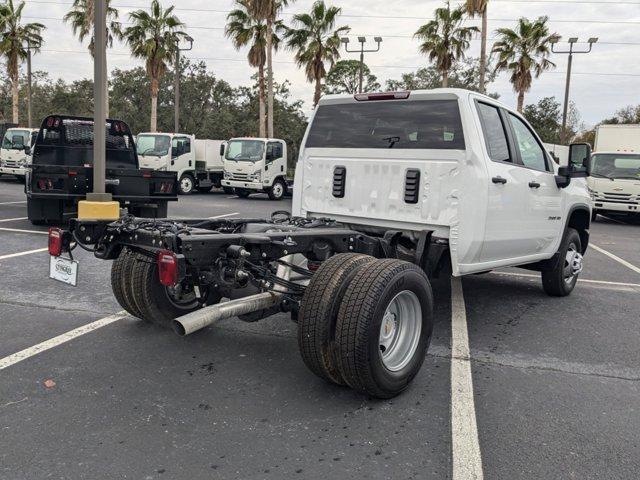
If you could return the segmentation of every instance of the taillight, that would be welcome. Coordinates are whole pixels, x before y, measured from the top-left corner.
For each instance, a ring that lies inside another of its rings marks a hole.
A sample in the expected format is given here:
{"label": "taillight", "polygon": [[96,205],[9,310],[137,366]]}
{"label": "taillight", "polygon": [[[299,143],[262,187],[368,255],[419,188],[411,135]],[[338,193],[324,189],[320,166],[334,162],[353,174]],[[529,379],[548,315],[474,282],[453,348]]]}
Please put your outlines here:
{"label": "taillight", "polygon": [[57,257],[62,254],[63,246],[63,233],[61,229],[56,227],[50,227],[48,233],[48,250],[50,255]]}
{"label": "taillight", "polygon": [[157,255],[157,263],[160,283],[165,286],[173,286],[177,284],[178,280],[178,261],[174,252],[167,250],[160,250]]}
{"label": "taillight", "polygon": [[44,191],[53,189],[53,182],[49,179],[45,178],[43,179],[38,179],[36,183],[39,190],[43,190]]}
{"label": "taillight", "polygon": [[368,93],[358,94],[354,95],[355,100],[360,101],[375,101],[384,100],[405,99],[409,98],[410,92],[408,91],[403,91],[399,92],[392,92],[372,93]]}
{"label": "taillight", "polygon": [[159,188],[160,193],[170,194],[173,190],[173,182],[161,182]]}

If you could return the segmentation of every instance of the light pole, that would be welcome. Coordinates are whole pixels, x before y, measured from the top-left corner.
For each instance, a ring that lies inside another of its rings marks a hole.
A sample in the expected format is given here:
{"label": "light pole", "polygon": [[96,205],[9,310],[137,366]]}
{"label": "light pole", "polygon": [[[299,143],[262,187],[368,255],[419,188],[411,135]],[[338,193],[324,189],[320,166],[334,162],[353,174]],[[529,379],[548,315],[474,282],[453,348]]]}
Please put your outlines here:
{"label": "light pole", "polygon": [[374,49],[365,49],[366,37],[361,36],[357,38],[361,48],[353,50],[349,50],[348,46],[350,39],[347,37],[343,37],[341,40],[345,47],[345,51],[351,53],[360,53],[360,60],[359,83],[359,92],[357,93],[362,93],[363,89],[364,58],[364,53],[371,53],[378,52],[380,49],[382,41],[382,38],[378,36],[374,37],[374,41],[377,43],[377,47]]}
{"label": "light pole", "polygon": [[28,39],[27,41],[27,75],[28,79],[27,86],[27,99],[28,121],[28,128],[32,128],[32,66],[31,62],[32,58],[31,50],[38,50],[41,46],[40,42],[36,45],[32,45]]}
{"label": "light pole", "polygon": [[193,46],[193,38],[189,36],[185,36],[184,38],[189,44],[189,48],[180,48],[179,44],[180,38],[176,39],[175,69],[174,90],[175,97],[174,98],[174,106],[175,110],[174,117],[174,132],[177,133],[179,132],[179,117],[180,95],[180,52],[192,50]]}
{"label": "light pole", "polygon": [[568,38],[569,50],[557,50],[556,48],[562,36],[557,35],[550,38],[550,42],[552,46],[552,52],[560,54],[568,54],[568,59],[566,79],[564,101],[562,121],[561,132],[561,141],[566,143],[567,139],[567,133],[566,129],[568,109],[569,99],[570,81],[572,65],[573,54],[590,53],[594,44],[598,41],[598,37],[592,37],[588,39],[588,49],[584,50],[574,50],[574,46],[579,42],[577,37]]}

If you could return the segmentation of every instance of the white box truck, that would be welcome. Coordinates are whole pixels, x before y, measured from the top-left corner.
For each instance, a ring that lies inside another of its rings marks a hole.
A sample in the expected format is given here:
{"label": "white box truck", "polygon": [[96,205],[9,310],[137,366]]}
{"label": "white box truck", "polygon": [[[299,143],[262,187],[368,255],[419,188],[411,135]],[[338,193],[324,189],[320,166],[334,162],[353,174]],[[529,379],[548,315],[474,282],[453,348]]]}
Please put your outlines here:
{"label": "white box truck", "polygon": [[137,148],[141,169],[148,169],[177,172],[180,194],[190,194],[197,190],[201,192],[208,192],[214,187],[220,188],[223,175],[223,162],[220,152],[221,145],[226,142],[222,140],[197,139],[192,135],[173,133],[140,133],[137,137]]}
{"label": "white box truck", "polygon": [[24,181],[27,171],[27,167],[31,162],[31,151],[38,133],[39,129],[17,128],[8,128],[3,138],[0,150],[0,175],[4,174],[13,175],[20,181]]}
{"label": "white box truck", "polygon": [[595,150],[590,160],[588,184],[594,205],[592,216],[594,221],[598,213],[631,216],[640,216],[640,124],[627,124],[625,125],[601,125],[596,128]]}

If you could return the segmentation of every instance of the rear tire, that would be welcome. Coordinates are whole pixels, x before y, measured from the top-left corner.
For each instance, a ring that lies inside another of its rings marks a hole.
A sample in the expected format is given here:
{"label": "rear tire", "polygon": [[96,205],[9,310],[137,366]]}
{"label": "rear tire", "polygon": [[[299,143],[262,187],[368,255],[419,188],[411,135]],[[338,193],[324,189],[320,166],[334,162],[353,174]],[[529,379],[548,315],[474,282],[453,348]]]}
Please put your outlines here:
{"label": "rear tire", "polygon": [[543,288],[546,293],[551,296],[563,297],[569,295],[573,290],[577,282],[578,277],[582,267],[581,240],[580,236],[576,230],[572,228],[567,228],[558,252],[558,259],[553,267],[542,271],[542,278]]}
{"label": "rear tire", "polygon": [[195,188],[195,181],[192,175],[188,174],[183,174],[179,181],[178,189],[180,194],[184,195],[188,195],[192,194]]}
{"label": "rear tire", "polygon": [[350,253],[336,255],[323,262],[312,278],[305,291],[298,316],[298,344],[301,356],[307,367],[319,377],[331,382],[341,385],[345,383],[338,369],[335,348],[335,329],[336,319],[342,297],[351,279],[362,266],[374,260],[374,258],[366,255]]}
{"label": "rear tire", "polygon": [[119,256],[113,262],[111,272],[111,286],[115,297],[120,306],[130,314],[135,317],[140,318],[141,314],[133,299],[133,292],[131,288],[131,272],[135,263],[136,254],[131,251],[127,248],[123,248]]}
{"label": "rear tire", "polygon": [[171,328],[172,320],[200,308],[202,303],[210,299],[205,298],[198,300],[193,292],[187,292],[184,297],[180,298],[171,294],[171,289],[160,284],[156,262],[147,257],[140,256],[132,269],[131,284],[135,304],[140,311],[142,320],[153,323],[164,328]]}
{"label": "rear tire", "polygon": [[433,297],[430,284],[425,273],[416,265],[396,259],[388,259],[371,262],[361,267],[353,277],[344,294],[338,314],[335,332],[339,371],[347,384],[356,390],[378,398],[391,398],[403,392],[421,368],[431,337],[433,326]]}

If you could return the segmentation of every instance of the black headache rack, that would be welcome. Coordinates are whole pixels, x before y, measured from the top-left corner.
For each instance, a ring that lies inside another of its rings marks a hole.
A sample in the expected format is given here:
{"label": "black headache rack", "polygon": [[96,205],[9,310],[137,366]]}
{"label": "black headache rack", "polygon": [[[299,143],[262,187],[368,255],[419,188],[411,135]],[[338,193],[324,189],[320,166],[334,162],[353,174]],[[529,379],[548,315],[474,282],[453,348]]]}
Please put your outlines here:
{"label": "black headache rack", "polygon": [[[29,218],[38,221],[57,220],[73,216],[78,201],[84,199],[87,193],[93,191],[93,144],[94,124],[91,118],[60,115],[52,115],[43,120],[33,151],[31,174],[26,189],[29,202]],[[113,199],[123,204],[132,205],[133,213],[162,217],[166,217],[166,202],[177,200],[177,180],[175,172],[164,172],[139,169],[136,146],[129,127],[125,122],[110,118],[106,123],[106,192],[112,194]]]}

